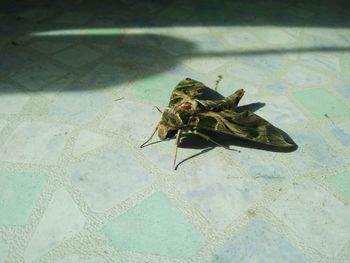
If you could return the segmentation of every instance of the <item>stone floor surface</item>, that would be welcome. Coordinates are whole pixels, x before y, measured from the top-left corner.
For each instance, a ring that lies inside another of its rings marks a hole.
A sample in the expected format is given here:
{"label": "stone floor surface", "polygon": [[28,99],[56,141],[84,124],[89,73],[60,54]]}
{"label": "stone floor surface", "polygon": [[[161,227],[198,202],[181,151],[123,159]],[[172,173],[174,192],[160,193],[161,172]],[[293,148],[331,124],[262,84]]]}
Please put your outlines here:
{"label": "stone floor surface", "polygon": [[[350,262],[350,9],[336,3],[323,5],[316,1],[290,3],[283,1],[202,1],[198,5],[193,1],[131,1],[30,1],[19,4],[9,1],[0,7],[0,262],[79,262],[83,263],[114,262]],[[274,152],[234,143],[230,146],[242,152],[227,151],[192,137],[190,146],[178,149],[178,170],[173,171],[174,139],[140,149],[139,145],[151,134],[160,116],[153,106],[164,108],[175,85],[184,78],[191,77],[214,87],[219,74],[223,76],[217,90],[226,97],[241,87],[247,91],[240,104],[262,105],[255,112],[288,133],[299,146],[294,152]]]}

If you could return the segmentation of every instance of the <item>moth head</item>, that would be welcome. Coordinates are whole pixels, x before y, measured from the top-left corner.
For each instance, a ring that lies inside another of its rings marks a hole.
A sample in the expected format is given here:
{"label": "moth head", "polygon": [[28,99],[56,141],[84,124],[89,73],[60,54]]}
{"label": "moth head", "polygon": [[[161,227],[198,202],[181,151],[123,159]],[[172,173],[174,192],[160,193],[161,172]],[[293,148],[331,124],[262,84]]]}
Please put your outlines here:
{"label": "moth head", "polygon": [[177,115],[168,111],[169,110],[165,110],[162,114],[161,120],[158,127],[158,135],[161,140],[162,140],[173,137],[182,124],[182,122],[181,118]]}

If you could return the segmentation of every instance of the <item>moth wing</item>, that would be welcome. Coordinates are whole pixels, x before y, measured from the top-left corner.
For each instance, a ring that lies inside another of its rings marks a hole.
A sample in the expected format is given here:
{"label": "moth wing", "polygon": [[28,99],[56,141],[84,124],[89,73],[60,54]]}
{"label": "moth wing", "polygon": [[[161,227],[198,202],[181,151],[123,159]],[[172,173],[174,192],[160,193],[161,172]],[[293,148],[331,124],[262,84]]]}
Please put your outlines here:
{"label": "moth wing", "polygon": [[190,78],[185,78],[187,79],[182,80],[174,89],[171,95],[170,100],[168,106],[170,108],[184,102],[198,98],[201,94],[201,90],[205,89],[209,89],[201,82],[197,81]]}
{"label": "moth wing", "polygon": [[296,146],[292,139],[283,131],[270,123],[261,117],[250,111],[246,111],[239,113],[229,110],[225,110],[220,112],[211,112],[199,113],[198,129],[203,129],[213,131],[256,142],[277,147],[292,147]]}

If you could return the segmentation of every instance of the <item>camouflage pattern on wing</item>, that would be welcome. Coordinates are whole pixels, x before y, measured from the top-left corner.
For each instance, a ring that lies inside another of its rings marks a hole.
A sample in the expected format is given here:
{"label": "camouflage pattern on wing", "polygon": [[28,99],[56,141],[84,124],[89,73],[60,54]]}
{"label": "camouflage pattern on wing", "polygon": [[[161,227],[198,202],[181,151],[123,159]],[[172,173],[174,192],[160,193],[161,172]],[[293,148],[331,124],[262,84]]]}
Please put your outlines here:
{"label": "camouflage pattern on wing", "polygon": [[225,110],[235,110],[237,107],[239,102],[243,96],[244,94],[244,89],[240,89],[236,91],[236,92],[229,96],[221,100],[197,100],[204,112],[205,111],[210,111],[219,112]]}
{"label": "camouflage pattern on wing", "polygon": [[168,106],[170,108],[175,106],[181,103],[190,101],[195,99],[199,96],[201,95],[201,90],[207,88],[203,83],[189,78],[185,78],[187,79],[182,80],[175,88],[172,93],[170,99]]}
{"label": "camouflage pattern on wing", "polygon": [[217,100],[207,100],[199,99],[205,89],[212,90],[201,82],[188,78],[186,78],[179,83],[172,92],[168,106],[168,108],[173,107],[182,103],[189,102],[195,107],[194,111],[213,111],[232,110],[236,109],[237,105],[244,94],[244,90],[242,89],[238,90],[231,95],[223,99]]}
{"label": "camouflage pattern on wing", "polygon": [[252,112],[247,111],[239,113],[229,110],[224,110],[220,112],[204,112],[198,114],[198,121],[197,125],[198,129],[213,131],[224,134],[227,134],[236,137],[264,144],[279,147],[293,147],[296,145],[289,136],[285,132],[269,123],[269,122]]}
{"label": "camouflage pattern on wing", "polygon": [[[242,88],[231,95],[223,99],[215,100],[202,99],[201,95],[205,92],[205,88],[213,91],[201,82],[189,78],[185,78],[175,88],[171,96],[168,108],[162,116],[162,121],[159,123],[167,129],[166,136],[161,137],[168,138],[174,135],[174,131],[186,126],[191,130],[203,130],[212,131],[268,145],[280,147],[294,147],[295,143],[290,138],[287,134],[264,119],[250,111],[246,111],[239,113],[234,111],[245,92]],[[179,120],[176,124],[165,116],[174,116]]]}

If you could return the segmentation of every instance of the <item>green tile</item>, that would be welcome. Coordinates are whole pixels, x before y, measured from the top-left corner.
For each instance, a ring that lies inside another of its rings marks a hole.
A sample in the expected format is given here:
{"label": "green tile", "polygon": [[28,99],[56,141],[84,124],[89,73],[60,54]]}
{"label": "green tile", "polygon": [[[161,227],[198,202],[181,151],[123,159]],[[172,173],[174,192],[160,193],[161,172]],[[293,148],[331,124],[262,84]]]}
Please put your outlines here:
{"label": "green tile", "polygon": [[28,174],[24,173],[12,173],[0,172],[0,224],[11,225],[25,225],[28,218],[41,191],[45,182],[46,182],[46,177],[41,175]]}
{"label": "green tile", "polygon": [[336,175],[337,176],[332,176],[326,177],[326,181],[336,190],[342,194],[349,199],[350,199],[350,171],[346,171],[348,172],[341,173]]}
{"label": "green tile", "polygon": [[147,198],[130,210],[108,223],[103,229],[103,231],[111,241],[112,245],[122,250],[132,251],[140,253],[182,258],[193,256],[203,243],[203,238],[199,232],[194,228],[170,201],[164,193],[158,192]]}
{"label": "green tile", "polygon": [[148,102],[154,103],[159,106],[165,106],[168,104],[171,94],[173,90],[180,80],[176,80],[167,76],[155,75],[135,81],[130,88],[129,93],[133,96]]}
{"label": "green tile", "polygon": [[310,112],[317,118],[334,117],[348,115],[350,115],[350,109],[341,101],[330,92],[328,90],[319,88],[313,89],[307,89],[299,91],[294,92],[293,95],[296,99],[298,101]]}

